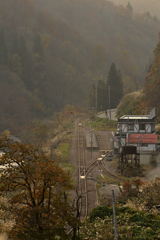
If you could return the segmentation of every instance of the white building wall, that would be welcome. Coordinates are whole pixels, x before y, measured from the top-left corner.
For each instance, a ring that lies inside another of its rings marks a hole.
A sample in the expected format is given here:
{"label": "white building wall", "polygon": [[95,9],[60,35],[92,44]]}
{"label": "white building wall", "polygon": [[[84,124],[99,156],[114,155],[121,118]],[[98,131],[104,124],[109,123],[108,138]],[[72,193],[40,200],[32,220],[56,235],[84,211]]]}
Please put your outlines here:
{"label": "white building wall", "polygon": [[134,124],[134,131],[136,134],[139,130],[139,124]]}
{"label": "white building wall", "polygon": [[140,152],[142,153],[145,152],[143,153],[148,152],[156,152],[156,144],[149,144],[146,146],[141,146],[138,144],[128,144],[131,146],[136,146],[137,148],[137,152]]}
{"label": "white building wall", "polygon": [[148,144],[148,146],[144,147],[146,146],[141,146],[141,148],[140,148],[142,152],[155,152],[156,150],[156,145],[154,144]]}
{"label": "white building wall", "polygon": [[129,131],[128,128],[128,124],[124,123],[120,125],[119,125],[122,132],[125,133],[129,132],[140,133],[151,133],[152,132],[152,128],[151,124],[146,124],[145,126],[145,130],[139,130],[139,124],[137,123],[133,123],[134,127],[134,131]]}
{"label": "white building wall", "polygon": [[128,125],[126,124],[122,124],[122,128],[121,129],[123,133],[127,133],[128,131]]}
{"label": "white building wall", "polygon": [[149,133],[153,132],[152,131],[151,124],[146,124],[146,128],[145,126],[146,130],[146,132]]}

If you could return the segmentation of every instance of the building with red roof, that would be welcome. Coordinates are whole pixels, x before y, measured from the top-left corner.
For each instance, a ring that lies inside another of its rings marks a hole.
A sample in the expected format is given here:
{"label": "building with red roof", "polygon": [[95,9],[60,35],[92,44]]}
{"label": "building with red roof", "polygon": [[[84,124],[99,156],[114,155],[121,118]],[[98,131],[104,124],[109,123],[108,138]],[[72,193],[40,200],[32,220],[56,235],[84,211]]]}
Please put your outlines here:
{"label": "building with red roof", "polygon": [[155,152],[157,151],[158,141],[158,136],[155,132],[155,121],[156,117],[155,110],[154,108],[150,113],[149,115],[125,115],[119,118],[118,121],[117,131],[115,135],[116,139],[116,141],[114,141],[114,145],[118,152],[121,152],[122,147],[125,146],[136,146],[138,152]]}
{"label": "building with red roof", "polygon": [[126,140],[126,144],[129,145],[136,146],[138,150],[139,147],[140,149],[140,151],[143,152],[155,152],[157,148],[158,140],[158,135],[156,134],[128,134]]}

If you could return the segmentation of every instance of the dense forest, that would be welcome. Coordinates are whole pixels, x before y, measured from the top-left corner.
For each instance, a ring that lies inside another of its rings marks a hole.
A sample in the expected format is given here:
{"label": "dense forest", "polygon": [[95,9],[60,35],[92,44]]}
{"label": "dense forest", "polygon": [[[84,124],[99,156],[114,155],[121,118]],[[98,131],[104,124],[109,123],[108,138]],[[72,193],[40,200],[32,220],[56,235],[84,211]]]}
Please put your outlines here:
{"label": "dense forest", "polygon": [[135,14],[130,4],[125,7],[120,6],[118,7],[113,4],[109,1],[103,0],[82,0],[78,1],[66,0],[46,0],[45,2],[42,0],[37,0],[37,6],[41,6],[41,9],[45,10],[49,13],[53,14],[56,18],[65,21],[70,26],[80,33],[80,34],[91,46],[91,44],[96,47],[92,49],[95,56],[92,61],[92,69],[97,69],[102,75],[106,74],[106,68],[109,68],[112,62],[116,63],[121,70],[124,76],[126,84],[128,85],[133,83],[132,87],[135,87],[136,83],[139,87],[139,82],[143,81],[145,74],[144,74],[151,60],[152,51],[158,39],[159,21],[146,14],[140,15]]}
{"label": "dense forest", "polygon": [[160,118],[160,107],[159,105],[160,91],[160,43],[159,41],[154,51],[154,58],[152,63],[146,75],[144,86],[142,89],[136,92],[133,92],[124,96],[124,97],[118,107],[118,116],[120,116],[124,114],[139,114],[146,113],[150,110],[155,107],[157,111],[158,121]]}
{"label": "dense forest", "polygon": [[106,81],[102,80],[102,79],[97,82],[97,84],[93,84],[90,89],[89,94],[89,109],[92,110],[101,111],[105,111],[106,109],[115,108],[117,107],[121,100],[123,96],[123,85],[121,73],[117,68],[115,64],[113,63],[112,63],[108,73],[107,79]]}
{"label": "dense forest", "polygon": [[0,130],[8,129],[17,133],[19,129],[33,120],[47,117],[59,110],[66,104],[86,105],[88,90],[92,83],[102,79],[106,79],[109,68],[112,62],[115,62],[118,67],[122,72],[125,92],[129,92],[141,86],[144,77],[144,73],[149,66],[152,49],[156,42],[159,28],[159,21],[147,15],[135,16],[130,7],[118,7],[107,1],[87,0],[74,1],[68,0],[27,1],[23,0],[8,0],[0,2],[0,79],[1,99]]}
{"label": "dense forest", "polygon": [[155,56],[153,63],[151,66],[149,71],[146,77],[145,85],[144,88],[143,93],[144,91],[144,101],[147,107],[150,108],[156,107],[159,118],[160,116],[160,108],[159,104],[160,92],[160,42],[159,42],[154,52]]}
{"label": "dense forest", "polygon": [[[130,0],[131,1],[125,0],[110,0],[113,2],[117,4],[126,5],[127,5],[129,1],[132,5],[135,11],[138,12],[142,13],[147,12],[150,14],[152,14],[153,16],[157,16],[159,19],[160,15],[160,10],[159,12],[160,6],[160,1],[158,0]],[[149,12],[150,10],[150,13]]]}
{"label": "dense forest", "polygon": [[[0,119],[1,125],[1,130],[8,128],[17,131],[17,127],[21,127],[29,120],[43,117],[49,115],[63,107],[65,103],[78,103],[86,90],[79,86],[83,86],[88,83],[90,78],[87,63],[90,57],[90,50],[85,41],[81,38],[77,32],[71,29],[64,23],[60,21],[54,20],[46,15],[36,11],[31,1],[8,0],[4,2],[0,1],[0,8],[1,19],[0,24],[0,44],[1,48],[0,57],[0,79],[1,99],[1,115]],[[22,9],[20,13],[18,9]]]}

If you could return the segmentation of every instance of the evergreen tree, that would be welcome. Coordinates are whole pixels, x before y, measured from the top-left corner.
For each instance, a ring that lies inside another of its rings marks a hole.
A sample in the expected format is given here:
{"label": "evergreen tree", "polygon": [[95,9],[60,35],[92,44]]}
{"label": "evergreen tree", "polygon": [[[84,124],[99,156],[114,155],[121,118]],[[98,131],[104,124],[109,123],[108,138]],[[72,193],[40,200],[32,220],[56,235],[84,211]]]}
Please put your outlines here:
{"label": "evergreen tree", "polygon": [[0,33],[0,64],[4,65],[7,64],[8,60],[8,53],[6,44],[5,39],[5,35],[3,30],[1,30]]}
{"label": "evergreen tree", "polygon": [[128,12],[131,14],[133,14],[133,8],[130,2],[128,2],[127,7]]}
{"label": "evergreen tree", "polygon": [[113,62],[110,68],[108,76],[106,89],[108,98],[106,98],[107,102],[107,108],[116,108],[119,103],[123,95],[123,86],[121,74],[119,70],[117,70],[116,66]]}
{"label": "evergreen tree", "polygon": [[28,89],[32,89],[33,81],[32,82],[33,70],[33,61],[32,54],[31,54],[29,49],[28,48],[24,37],[20,37],[18,40],[18,55],[19,55],[21,59],[22,71],[22,76],[21,76],[23,81]]}
{"label": "evergreen tree", "polygon": [[20,53],[19,50],[19,39],[17,31],[15,29],[15,31],[12,37],[11,42],[9,58],[8,62],[9,66],[9,68],[11,71],[16,73],[19,77],[20,79],[22,76],[22,71],[23,73],[22,64]]}
{"label": "evergreen tree", "polygon": [[107,98],[106,93],[106,85],[104,81],[103,80],[99,80],[97,86],[97,111],[101,111],[106,110],[106,99],[107,101],[106,96]]}
{"label": "evergreen tree", "polygon": [[43,44],[42,46],[41,36],[38,34],[36,34],[34,38],[33,47],[33,52],[37,54],[41,57],[42,57],[44,53],[43,50]]}
{"label": "evergreen tree", "polygon": [[123,96],[123,86],[122,75],[120,70],[118,70],[117,75],[117,88],[119,91],[119,99],[120,101]]}
{"label": "evergreen tree", "polygon": [[89,98],[89,108],[92,110],[96,109],[96,108],[97,103],[96,105],[97,98],[96,100],[97,96],[96,98],[97,92],[97,90],[95,84],[93,84],[90,89]]}
{"label": "evergreen tree", "polygon": [[19,31],[15,30],[12,36],[11,41],[11,54],[14,54],[12,55],[17,54],[18,54],[19,50],[19,39],[18,32]]}

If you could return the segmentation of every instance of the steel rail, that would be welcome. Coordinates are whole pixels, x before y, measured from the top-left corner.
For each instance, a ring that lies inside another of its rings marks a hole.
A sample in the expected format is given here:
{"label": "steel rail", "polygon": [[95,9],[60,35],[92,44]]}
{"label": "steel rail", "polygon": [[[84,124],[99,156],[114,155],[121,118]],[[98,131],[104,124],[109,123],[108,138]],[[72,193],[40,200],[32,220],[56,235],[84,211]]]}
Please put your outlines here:
{"label": "steel rail", "polygon": [[86,174],[86,166],[85,149],[85,144],[84,137],[85,136],[81,135],[80,130],[77,123],[76,129],[77,127],[77,149],[78,167],[78,191],[81,197],[80,204],[80,211],[82,215],[82,217],[86,217],[88,214],[88,191],[87,180],[86,178],[82,180],[81,178],[80,180],[81,173],[83,168],[83,173]]}
{"label": "steel rail", "polygon": [[100,161],[99,163],[99,167],[103,170],[106,175],[108,175],[113,178],[117,180],[122,180],[122,179],[109,171],[105,166],[105,165],[104,161]]}

